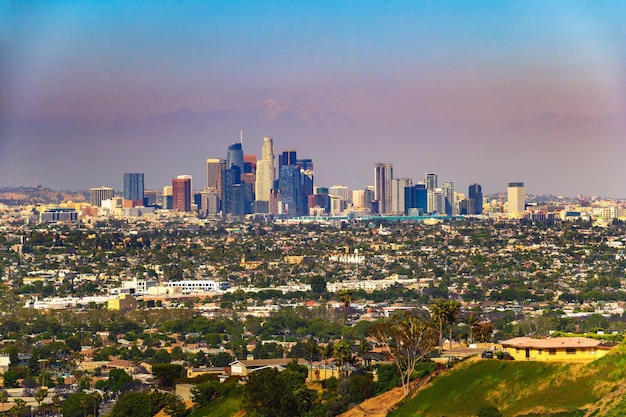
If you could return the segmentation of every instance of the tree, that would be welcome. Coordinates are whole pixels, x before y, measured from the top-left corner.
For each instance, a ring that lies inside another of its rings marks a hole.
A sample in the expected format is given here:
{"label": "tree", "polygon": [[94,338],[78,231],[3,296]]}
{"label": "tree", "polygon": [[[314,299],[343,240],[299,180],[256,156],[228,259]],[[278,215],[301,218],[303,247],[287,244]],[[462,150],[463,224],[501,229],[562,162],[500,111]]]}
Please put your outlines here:
{"label": "tree", "polygon": [[475,339],[479,342],[490,342],[493,334],[494,326],[491,322],[484,322],[478,324],[474,329],[474,333]]}
{"label": "tree", "polygon": [[226,352],[219,352],[219,353],[210,357],[213,366],[218,367],[225,367],[229,365],[230,363],[234,361],[234,357]]}
{"label": "tree", "polygon": [[26,401],[20,398],[18,398],[14,400],[14,406],[10,409],[10,413],[16,417],[20,415],[22,411],[26,406]]}
{"label": "tree", "polygon": [[108,417],[152,417],[160,410],[166,406],[167,398],[170,394],[163,393],[155,390],[150,392],[133,392],[125,394],[119,397]]}
{"label": "tree", "polygon": [[416,364],[437,345],[437,334],[432,322],[425,320],[410,312],[397,312],[388,319],[380,321],[370,328],[369,334],[376,339],[377,343],[389,352],[400,374],[405,397],[409,392],[409,384],[411,376]]}
{"label": "tree", "polygon": [[6,390],[2,389],[1,391],[0,389],[0,402],[2,405],[2,413],[4,413],[5,409],[5,405],[8,401],[8,394]]}
{"label": "tree", "polygon": [[450,300],[445,303],[446,309],[446,316],[447,322],[449,326],[449,339],[450,349],[452,349],[452,329],[453,325],[461,311],[461,305],[458,301]]}
{"label": "tree", "polygon": [[34,397],[38,405],[38,410],[42,409],[41,408],[41,405],[44,399],[47,397],[48,391],[46,388],[41,388],[35,393]]}
{"label": "tree", "polygon": [[182,377],[184,369],[182,365],[174,364],[154,364],[152,368],[152,372],[155,377],[161,381],[161,385],[166,388],[175,386],[174,385],[175,380]]}
{"label": "tree", "polygon": [[244,388],[244,404],[247,410],[255,413],[260,416],[269,417],[294,417],[301,416],[313,409],[317,399],[316,393],[307,389],[305,383],[308,371],[306,367],[295,364],[289,364],[286,370],[280,372],[274,368],[266,368],[254,373]]}
{"label": "tree", "polygon": [[12,370],[7,370],[3,375],[4,383],[4,387],[7,388],[14,388],[18,386],[17,381],[19,377],[16,371]]}
{"label": "tree", "polygon": [[171,354],[165,349],[161,349],[157,351],[156,351],[153,357],[152,358],[152,363],[155,364],[169,364],[171,361]]}
{"label": "tree", "polygon": [[57,394],[54,394],[52,398],[52,409],[55,413],[59,413],[61,411],[62,403],[61,397]]}
{"label": "tree", "polygon": [[92,396],[86,393],[80,391],[70,395],[62,404],[61,409],[64,417],[85,417],[88,411],[96,408],[97,399]]}
{"label": "tree", "polygon": [[82,348],[80,340],[75,336],[70,336],[65,339],[66,346],[67,345],[70,350],[76,352],[80,352]]}
{"label": "tree", "polygon": [[307,355],[307,358],[309,361],[310,366],[312,366],[312,362],[319,357],[320,349],[317,340],[311,335],[303,344],[304,349]]}
{"label": "tree", "polygon": [[479,324],[479,319],[473,314],[475,313],[471,313],[469,317],[467,318],[466,323],[468,325],[469,329],[469,338],[468,342],[470,343],[474,343],[474,331],[475,327]]}
{"label": "tree", "polygon": [[339,369],[340,373],[340,377],[350,376],[349,375],[350,364],[353,362],[354,358],[350,345],[345,341],[339,341],[335,346],[333,354],[335,363]]}
{"label": "tree", "polygon": [[442,300],[438,300],[432,307],[431,312],[432,318],[434,322],[438,324],[439,330],[439,338],[438,342],[439,350],[439,354],[441,355],[443,348],[443,329],[444,325],[447,321],[447,316],[448,318],[446,303]]}
{"label": "tree", "polygon": [[113,392],[117,392],[121,391],[125,384],[133,381],[132,376],[127,373],[122,369],[111,369],[109,372],[109,377],[107,381],[107,385],[109,389]]}
{"label": "tree", "polygon": [[349,381],[349,386],[350,398],[352,402],[358,403],[362,402],[373,395],[375,391],[375,384],[373,378],[373,373],[368,372],[364,374],[356,374],[351,377]]}
{"label": "tree", "polygon": [[352,293],[351,291],[347,290],[343,290],[338,293],[339,297],[339,301],[343,304],[344,314],[344,323],[347,322],[347,311],[351,304],[353,300]]}
{"label": "tree", "polygon": [[202,407],[207,405],[216,399],[219,395],[219,381],[211,381],[196,385],[191,388],[191,392],[192,396],[194,402],[198,404]]}
{"label": "tree", "polygon": [[187,407],[181,397],[176,395],[169,395],[166,400],[166,404],[164,410],[170,417],[185,417],[188,413]]}
{"label": "tree", "polygon": [[311,282],[310,283],[312,292],[319,294],[326,292],[326,281],[324,277],[318,275],[311,278]]}

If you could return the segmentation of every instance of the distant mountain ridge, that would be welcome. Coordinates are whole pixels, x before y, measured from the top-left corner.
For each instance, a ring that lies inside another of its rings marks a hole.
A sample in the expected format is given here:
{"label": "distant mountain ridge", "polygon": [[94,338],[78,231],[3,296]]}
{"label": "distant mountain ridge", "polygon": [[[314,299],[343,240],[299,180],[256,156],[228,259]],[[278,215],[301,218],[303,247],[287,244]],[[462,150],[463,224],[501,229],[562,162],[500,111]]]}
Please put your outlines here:
{"label": "distant mountain ridge", "polygon": [[173,126],[181,126],[201,128],[208,128],[218,126],[257,128],[306,128],[327,129],[344,128],[358,125],[358,123],[344,116],[327,110],[298,105],[292,106],[280,104],[273,100],[267,100],[262,103],[244,110],[229,110],[225,109],[206,112],[195,112],[187,108],[182,108],[156,116],[154,120],[161,123]]}
{"label": "distant mountain ridge", "polygon": [[40,204],[56,204],[65,201],[83,202],[89,200],[89,191],[57,191],[42,187],[0,187],[0,203],[11,205]]}

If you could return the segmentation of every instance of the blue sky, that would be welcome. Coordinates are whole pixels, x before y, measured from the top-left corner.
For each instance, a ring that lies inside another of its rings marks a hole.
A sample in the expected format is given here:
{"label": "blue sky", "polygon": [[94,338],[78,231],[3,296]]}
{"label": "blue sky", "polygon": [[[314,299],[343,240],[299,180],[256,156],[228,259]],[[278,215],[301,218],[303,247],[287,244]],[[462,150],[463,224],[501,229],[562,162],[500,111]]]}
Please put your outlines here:
{"label": "blue sky", "polygon": [[[538,192],[626,196],[621,180],[610,180],[610,165],[620,162],[614,151],[623,149],[626,75],[626,3],[610,1],[445,1],[277,1],[130,2],[74,1],[0,1],[0,134],[0,185],[32,185],[34,181],[56,188],[86,188],[105,184],[119,188],[124,170],[145,170],[147,186],[157,188],[184,171],[202,177],[203,158],[220,157],[242,126],[233,126],[231,137],[207,129],[205,144],[197,128],[167,131],[183,154],[174,159],[170,173],[151,168],[149,160],[135,157],[119,158],[121,142],[144,155],[151,146],[157,160],[167,147],[167,137],[156,138],[150,127],[153,118],[185,108],[197,114],[226,109],[244,111],[270,99],[291,109],[303,107],[336,113],[356,123],[360,130],[338,132],[331,125],[322,133],[332,145],[359,157],[349,169],[340,167],[317,145],[320,133],[309,129],[291,130],[272,124],[250,128],[248,153],[259,153],[263,135],[274,136],[278,148],[297,148],[316,160],[316,176],[320,181],[358,186],[371,184],[372,164],[384,159],[397,165],[398,175],[418,178],[426,171],[437,171],[463,188],[474,181],[485,183],[487,192],[504,190],[509,179],[530,182]],[[92,168],[87,176],[62,168],[95,148],[108,158],[106,170]],[[548,144],[548,152],[533,163],[533,153],[519,153],[519,160],[488,167],[518,149],[521,142]],[[48,165],[35,155],[45,142],[72,148],[65,157],[60,151]],[[453,149],[480,145],[482,161],[467,161]],[[549,128],[528,125],[548,114],[558,115]],[[430,154],[428,158],[408,160],[403,149]],[[451,133],[446,121],[452,126],[468,123],[475,127]],[[582,116],[592,118],[583,130],[576,125]],[[380,140],[391,141],[389,149],[376,149]],[[552,167],[539,175],[532,165]],[[424,128],[430,123],[445,125],[440,129]],[[134,128],[120,129],[120,119]],[[139,160],[144,166],[132,167]]]}

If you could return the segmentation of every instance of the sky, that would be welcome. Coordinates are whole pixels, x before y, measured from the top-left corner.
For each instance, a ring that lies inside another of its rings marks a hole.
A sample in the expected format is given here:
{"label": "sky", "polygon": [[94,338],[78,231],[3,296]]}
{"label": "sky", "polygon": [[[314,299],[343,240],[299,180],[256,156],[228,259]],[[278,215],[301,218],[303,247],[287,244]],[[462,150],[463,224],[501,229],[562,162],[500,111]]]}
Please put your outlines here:
{"label": "sky", "polygon": [[509,181],[525,182],[528,193],[626,198],[624,167],[626,140],[626,1],[306,1],[86,1],[0,0],[0,186],[39,185],[56,189],[86,189],[103,185],[121,189],[124,172],[144,172],[147,188],[161,188],[178,175],[192,173],[196,190],[206,182],[205,159],[226,156],[226,148],[243,134],[244,152],[259,155],[263,136],[273,136],[277,153],[289,148],[314,161],[317,185],[343,184],[356,189],[373,183],[373,163],[394,163],[394,176],[421,181],[425,172],[437,172],[441,181],[453,181],[458,191],[467,192],[467,185],[480,182],[485,193],[502,192]]}

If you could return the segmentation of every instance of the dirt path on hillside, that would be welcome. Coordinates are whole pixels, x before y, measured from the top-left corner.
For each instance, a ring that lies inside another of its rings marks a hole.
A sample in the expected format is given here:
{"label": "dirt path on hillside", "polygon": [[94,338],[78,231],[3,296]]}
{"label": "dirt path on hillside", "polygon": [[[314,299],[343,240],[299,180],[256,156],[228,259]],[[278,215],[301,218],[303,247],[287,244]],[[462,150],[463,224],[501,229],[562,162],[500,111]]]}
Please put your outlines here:
{"label": "dirt path on hillside", "polygon": [[[372,398],[368,399],[344,413],[336,417],[386,417],[388,413],[394,409],[396,405],[404,399],[404,391],[402,387],[398,387]],[[416,393],[428,384],[432,378],[440,374],[442,370],[436,370],[425,378],[417,380],[411,382],[410,392],[407,398],[412,398]]]}
{"label": "dirt path on hillside", "polygon": [[394,406],[404,398],[404,392],[402,387],[397,387],[378,396],[368,399],[344,413],[339,415],[338,417],[385,417]]}

